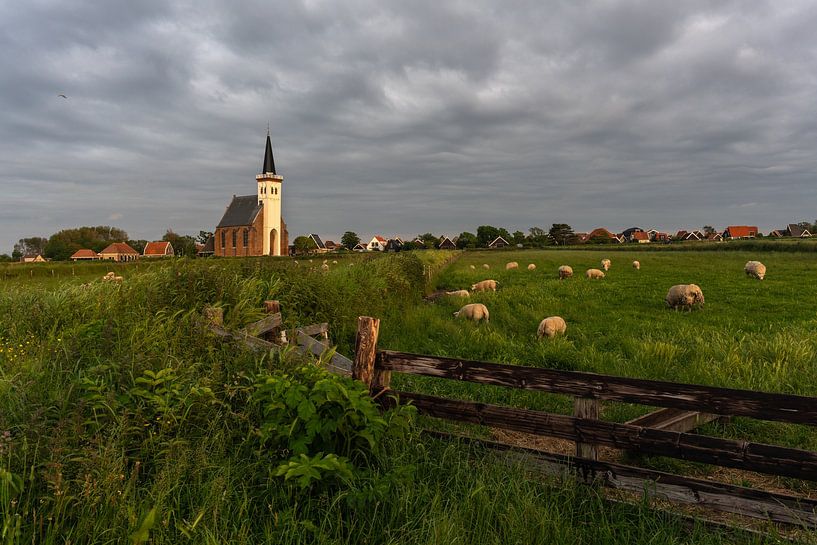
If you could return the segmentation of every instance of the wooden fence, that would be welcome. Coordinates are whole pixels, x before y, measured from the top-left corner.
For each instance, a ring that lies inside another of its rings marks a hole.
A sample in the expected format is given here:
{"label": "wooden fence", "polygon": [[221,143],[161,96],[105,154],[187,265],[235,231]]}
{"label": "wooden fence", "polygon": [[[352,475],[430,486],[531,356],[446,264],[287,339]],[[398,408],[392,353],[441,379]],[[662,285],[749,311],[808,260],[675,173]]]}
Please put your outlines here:
{"label": "wooden fence", "polygon": [[[783,523],[817,527],[817,500],[689,477],[598,460],[597,445],[646,454],[663,456],[773,475],[817,481],[817,452],[766,444],[689,433],[696,425],[723,416],[737,416],[817,426],[817,398],[547,369],[543,369],[423,355],[376,349],[380,320],[360,316],[351,376],[369,385],[373,396],[385,406],[410,402],[423,414],[438,418],[575,441],[577,456],[567,456],[465,437],[493,449],[512,452],[533,466],[551,474],[571,470],[583,480],[663,499]],[[574,414],[570,416],[389,389],[392,372],[574,396]],[[599,420],[599,403],[605,401],[631,403],[664,408],[626,424]],[[436,436],[457,437],[436,432]]]}

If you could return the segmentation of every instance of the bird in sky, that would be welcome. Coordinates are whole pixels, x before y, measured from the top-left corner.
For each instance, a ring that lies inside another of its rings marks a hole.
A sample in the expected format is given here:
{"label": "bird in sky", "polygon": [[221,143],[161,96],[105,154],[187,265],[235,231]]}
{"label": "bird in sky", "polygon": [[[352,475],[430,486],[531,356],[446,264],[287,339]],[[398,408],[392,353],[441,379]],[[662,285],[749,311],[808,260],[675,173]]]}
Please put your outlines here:
{"label": "bird in sky", "polygon": [[61,97],[67,100],[69,98],[64,94],[59,94],[56,96]]}

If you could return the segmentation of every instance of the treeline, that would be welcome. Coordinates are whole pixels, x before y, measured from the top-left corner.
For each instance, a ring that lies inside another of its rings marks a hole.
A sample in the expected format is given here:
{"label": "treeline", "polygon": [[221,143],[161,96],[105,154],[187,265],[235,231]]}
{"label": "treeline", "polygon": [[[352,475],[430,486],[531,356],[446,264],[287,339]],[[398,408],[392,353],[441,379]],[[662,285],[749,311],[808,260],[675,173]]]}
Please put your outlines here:
{"label": "treeline", "polygon": [[[105,226],[85,226],[76,228],[65,229],[53,234],[48,238],[35,236],[20,239],[14,246],[11,255],[5,254],[0,255],[0,261],[18,261],[25,255],[41,255],[49,260],[60,261],[68,260],[78,249],[90,249],[98,253],[111,244],[117,242],[125,242],[140,254],[149,241],[141,239],[130,239],[126,231],[117,227]],[[168,229],[161,240],[170,242],[177,256],[195,256],[197,243],[203,244],[212,233],[201,231],[197,237],[175,233],[172,229]]]}

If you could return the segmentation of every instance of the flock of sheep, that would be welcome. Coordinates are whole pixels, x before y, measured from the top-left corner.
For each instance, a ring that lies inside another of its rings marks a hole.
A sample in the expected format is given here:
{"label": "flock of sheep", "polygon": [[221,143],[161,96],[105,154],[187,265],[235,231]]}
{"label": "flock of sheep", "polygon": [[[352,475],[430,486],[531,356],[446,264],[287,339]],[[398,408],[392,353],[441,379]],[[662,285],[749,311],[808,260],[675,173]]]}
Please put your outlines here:
{"label": "flock of sheep", "polygon": [[[666,296],[665,301],[668,307],[675,309],[683,309],[690,310],[694,307],[704,305],[704,296],[700,287],[694,284],[680,284],[671,287]],[[565,320],[559,316],[550,316],[542,320],[538,327],[537,334],[539,338],[546,337],[551,338],[565,333],[567,326]],[[481,303],[466,304],[458,311],[454,313],[454,317],[468,319],[474,321],[489,321],[490,315],[486,306]],[[464,289],[446,292],[447,296],[462,297],[470,297],[470,292],[496,291],[498,284],[497,280],[489,279],[474,283],[469,290]],[[748,261],[744,268],[745,275],[761,280],[765,279],[766,269],[764,264],[758,261]],[[558,276],[560,280],[572,278],[574,269],[567,265],[563,265],[558,268]],[[593,268],[586,270],[585,275],[587,279],[603,279],[606,273],[601,270]],[[602,259],[601,268],[605,271],[609,271],[611,264],[611,259]],[[516,262],[510,262],[505,265],[506,270],[518,269],[520,265]],[[641,264],[637,260],[632,262],[632,267],[640,271]],[[527,269],[531,271],[536,269],[536,264],[529,264]],[[490,269],[489,264],[482,264],[483,269]],[[475,266],[471,264],[470,269],[475,270]]]}

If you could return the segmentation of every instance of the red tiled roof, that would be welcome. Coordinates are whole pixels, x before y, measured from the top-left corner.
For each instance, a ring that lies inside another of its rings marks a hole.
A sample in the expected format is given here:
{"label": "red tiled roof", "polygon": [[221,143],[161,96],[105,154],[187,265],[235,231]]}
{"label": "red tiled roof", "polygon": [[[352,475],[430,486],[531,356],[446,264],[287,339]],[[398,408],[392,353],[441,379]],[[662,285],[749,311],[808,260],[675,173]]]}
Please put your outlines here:
{"label": "red tiled roof", "polygon": [[648,233],[644,232],[635,232],[631,235],[634,240],[649,240],[649,236]]}
{"label": "red tiled roof", "polygon": [[590,232],[587,238],[590,239],[597,237],[617,238],[617,237],[605,228],[597,228]]}
{"label": "red tiled roof", "polygon": [[90,249],[78,249],[70,258],[93,258],[97,257],[97,253]]}
{"label": "red tiled roof", "polygon": [[731,238],[746,237],[751,237],[756,236],[758,232],[758,228],[755,226],[730,226],[726,228]]}
{"label": "red tiled roof", "polygon": [[167,255],[170,243],[167,241],[154,241],[147,244],[144,249],[143,255]]}
{"label": "red tiled roof", "polygon": [[122,242],[117,243],[113,243],[100,252],[100,254],[125,254],[140,255],[134,249],[127,244]]}
{"label": "red tiled roof", "polygon": [[380,242],[385,244],[387,241],[387,240],[380,236],[375,236],[374,238],[378,240]]}

